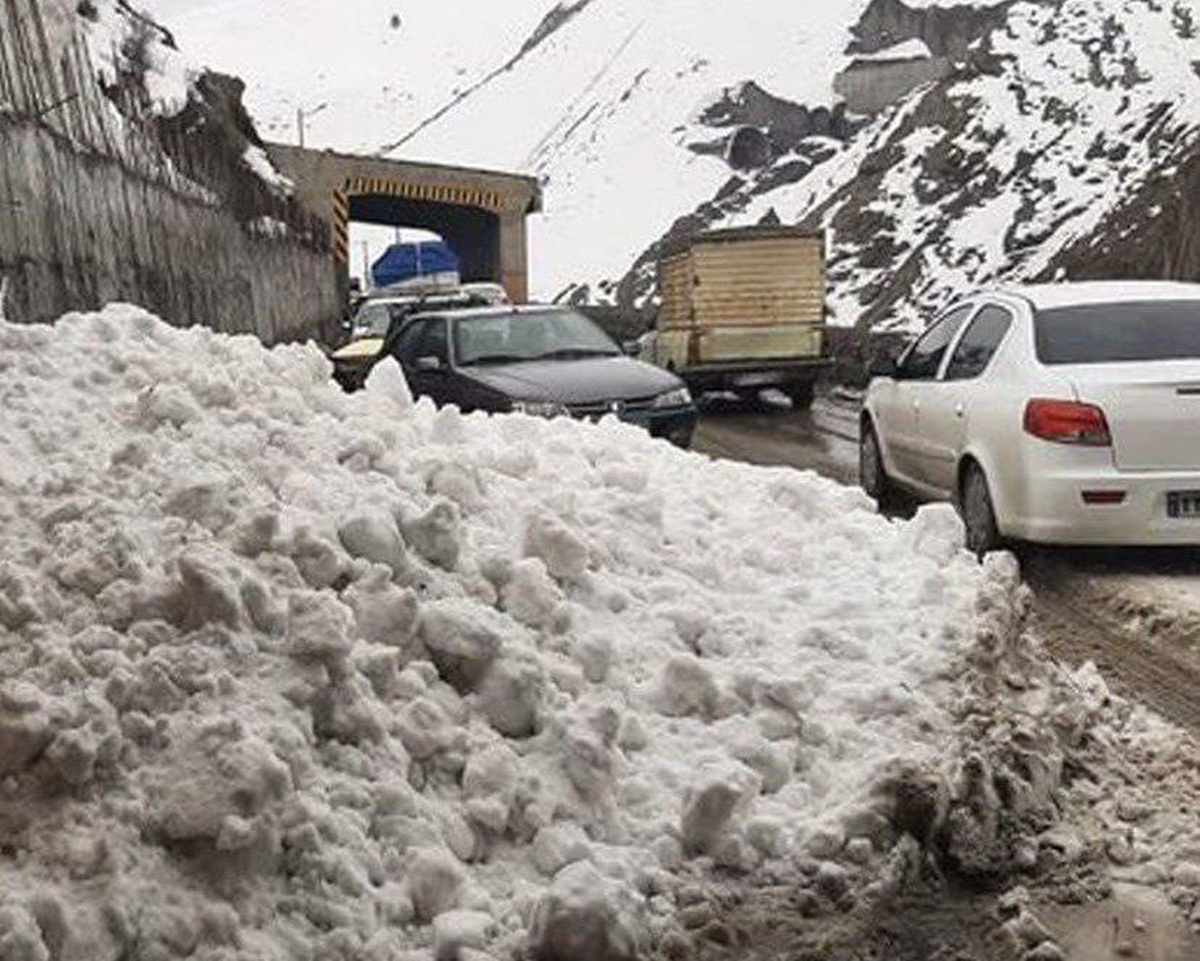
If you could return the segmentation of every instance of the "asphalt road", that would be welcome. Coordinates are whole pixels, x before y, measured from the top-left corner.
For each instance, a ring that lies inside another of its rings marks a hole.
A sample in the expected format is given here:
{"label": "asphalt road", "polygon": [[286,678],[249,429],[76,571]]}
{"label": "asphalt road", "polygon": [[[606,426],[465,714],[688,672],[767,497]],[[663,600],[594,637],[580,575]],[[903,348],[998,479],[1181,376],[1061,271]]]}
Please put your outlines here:
{"label": "asphalt road", "polygon": [[[1035,596],[1032,625],[1052,653],[1063,662],[1077,666],[1092,660],[1116,691],[1145,703],[1178,725],[1200,733],[1200,643],[1196,613],[1156,611],[1152,631],[1146,627],[1147,618],[1132,619],[1128,612],[1140,604],[1133,591],[1133,581],[1147,575],[1161,579],[1187,578],[1200,593],[1200,562],[1196,551],[1077,551],[1042,549],[1019,550],[1023,573]],[[793,411],[787,399],[766,393],[754,404],[723,397],[705,397],[693,449],[714,456],[768,466],[785,466],[814,471],[845,484],[857,483],[858,408],[852,400],[819,395],[811,410]]]}
{"label": "asphalt road", "polygon": [[853,403],[842,403],[831,397],[819,397],[810,410],[793,411],[785,397],[764,393],[758,402],[747,402],[723,395],[706,397],[702,404],[702,418],[693,442],[693,449],[715,456],[766,466],[787,466],[814,471],[846,484],[857,483],[857,450],[858,410]]}

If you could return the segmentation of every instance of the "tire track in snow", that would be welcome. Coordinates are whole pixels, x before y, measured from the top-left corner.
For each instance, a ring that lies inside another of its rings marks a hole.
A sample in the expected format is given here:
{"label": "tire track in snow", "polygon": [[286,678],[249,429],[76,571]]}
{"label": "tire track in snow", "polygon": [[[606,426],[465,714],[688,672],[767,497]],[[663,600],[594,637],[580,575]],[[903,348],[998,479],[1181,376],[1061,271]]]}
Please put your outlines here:
{"label": "tire track in snow", "polygon": [[1056,656],[1077,665],[1090,659],[1119,693],[1132,697],[1171,721],[1196,733],[1200,733],[1200,667],[1161,645],[1148,645],[1143,637],[1126,630],[1105,615],[1102,609],[1072,588],[1070,572],[1039,553],[1030,553],[1023,564],[1023,574],[1035,593],[1034,625],[1039,636]]}

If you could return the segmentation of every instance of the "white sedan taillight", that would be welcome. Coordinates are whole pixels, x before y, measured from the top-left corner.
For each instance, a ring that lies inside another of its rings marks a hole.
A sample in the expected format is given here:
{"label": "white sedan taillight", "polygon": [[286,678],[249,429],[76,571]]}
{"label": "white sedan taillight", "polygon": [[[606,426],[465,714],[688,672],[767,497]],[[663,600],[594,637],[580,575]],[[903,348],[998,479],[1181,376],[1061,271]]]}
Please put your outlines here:
{"label": "white sedan taillight", "polygon": [[1108,448],[1113,443],[1105,413],[1097,406],[1077,402],[1048,399],[1032,399],[1025,408],[1024,427],[1026,432],[1040,439],[1056,443]]}

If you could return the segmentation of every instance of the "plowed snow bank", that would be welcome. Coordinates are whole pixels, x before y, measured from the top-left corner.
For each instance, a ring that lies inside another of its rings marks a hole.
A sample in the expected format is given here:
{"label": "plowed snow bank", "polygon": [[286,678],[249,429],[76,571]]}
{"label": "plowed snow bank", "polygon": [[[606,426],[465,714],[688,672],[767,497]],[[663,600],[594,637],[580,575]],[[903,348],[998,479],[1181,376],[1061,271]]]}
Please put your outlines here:
{"label": "plowed snow bank", "polygon": [[350,397],[331,387],[326,359],[312,346],[265,350],[254,340],[174,329],[133,307],[117,307],[43,327],[0,326],[0,958],[395,958],[412,949],[451,958],[476,948],[503,955],[532,939],[543,957],[566,957],[588,938],[598,957],[632,957],[671,913],[672,874],[697,857],[737,870],[793,875],[801,853],[866,860],[882,834],[865,798],[884,770],[901,760],[933,763],[955,737],[941,694],[979,630],[982,607],[1010,602],[1016,579],[1006,561],[982,567],[958,548],[962,535],[948,507],[896,525],[879,518],[858,492],[804,474],[705,461],[621,425],[475,416],[413,403],[395,368],[381,368],[366,392]]}

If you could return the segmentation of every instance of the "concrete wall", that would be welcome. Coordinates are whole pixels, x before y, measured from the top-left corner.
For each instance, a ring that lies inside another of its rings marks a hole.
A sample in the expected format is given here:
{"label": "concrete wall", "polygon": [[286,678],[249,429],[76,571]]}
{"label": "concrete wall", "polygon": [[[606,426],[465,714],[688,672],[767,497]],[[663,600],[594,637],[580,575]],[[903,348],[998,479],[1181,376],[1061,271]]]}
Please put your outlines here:
{"label": "concrete wall", "polygon": [[204,324],[221,330],[256,333],[268,342],[312,336],[334,324],[342,311],[327,243],[305,242],[256,222],[240,223],[214,193],[179,175],[155,138],[155,130],[124,117],[99,88],[88,51],[76,28],[75,3],[64,0],[5,0],[0,6],[0,274],[10,279],[7,318],[23,322],[48,321],[69,310],[94,308],[114,299],[140,303],[178,325]]}

